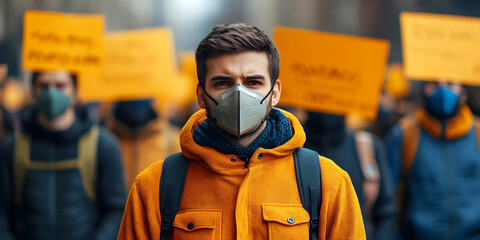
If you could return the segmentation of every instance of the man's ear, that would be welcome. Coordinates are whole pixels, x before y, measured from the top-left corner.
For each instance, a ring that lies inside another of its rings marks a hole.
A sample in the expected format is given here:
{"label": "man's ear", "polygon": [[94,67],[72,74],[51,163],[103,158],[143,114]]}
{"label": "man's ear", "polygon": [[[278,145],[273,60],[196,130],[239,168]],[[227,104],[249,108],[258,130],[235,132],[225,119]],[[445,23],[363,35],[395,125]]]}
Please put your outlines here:
{"label": "man's ear", "polygon": [[278,103],[280,99],[281,93],[281,82],[278,78],[275,83],[275,85],[272,91],[272,107],[276,106]]}
{"label": "man's ear", "polygon": [[75,91],[73,95],[71,100],[72,100],[73,105],[76,106],[80,105],[81,101],[81,95],[80,91],[77,90],[79,89],[75,89]]}
{"label": "man's ear", "polygon": [[201,85],[197,85],[196,91],[197,97],[197,102],[200,108],[204,109],[206,108],[205,97],[205,93],[202,87],[199,86]]}

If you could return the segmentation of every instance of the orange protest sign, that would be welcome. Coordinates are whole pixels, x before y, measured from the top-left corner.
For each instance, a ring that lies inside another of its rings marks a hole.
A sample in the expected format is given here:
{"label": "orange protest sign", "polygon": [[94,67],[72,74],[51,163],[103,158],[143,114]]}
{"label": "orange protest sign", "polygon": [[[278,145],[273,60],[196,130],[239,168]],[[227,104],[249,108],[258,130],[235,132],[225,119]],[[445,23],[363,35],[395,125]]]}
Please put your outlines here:
{"label": "orange protest sign", "polygon": [[196,86],[198,82],[197,77],[196,65],[195,54],[193,51],[184,51],[179,53],[180,66],[180,70],[181,74],[184,78],[185,84],[185,88],[179,95],[184,96],[184,100],[183,104],[189,104],[196,99]]}
{"label": "orange protest sign", "polygon": [[466,84],[471,84],[480,85],[480,48],[478,47],[480,43],[480,18],[436,14],[404,12],[400,15],[402,38],[402,43],[405,72],[407,77],[417,80],[456,80]]}
{"label": "orange protest sign", "polygon": [[281,58],[280,65],[280,79],[282,83],[282,95],[280,101],[280,105],[294,106],[304,108],[308,110],[338,114],[353,114],[369,119],[376,119],[380,91],[384,75],[384,71],[388,56],[389,44],[387,40],[374,39],[336,34],[280,27],[276,27],[274,34],[274,41],[279,50]]}
{"label": "orange protest sign", "polygon": [[153,29],[147,29],[119,32],[106,34],[105,39],[105,66],[103,75],[86,75],[80,76],[79,87],[83,101],[101,100],[106,101],[151,98],[164,98],[171,97],[171,93],[177,90],[174,83],[179,80],[179,75],[176,66],[173,37],[171,30],[167,28],[155,28]]}
{"label": "orange protest sign", "polygon": [[74,73],[85,72],[98,72],[102,71],[103,65],[103,49],[104,17],[101,15],[60,13],[30,10],[25,12],[24,19],[24,33],[23,42],[22,65],[24,69],[31,70],[53,70],[64,69]]}

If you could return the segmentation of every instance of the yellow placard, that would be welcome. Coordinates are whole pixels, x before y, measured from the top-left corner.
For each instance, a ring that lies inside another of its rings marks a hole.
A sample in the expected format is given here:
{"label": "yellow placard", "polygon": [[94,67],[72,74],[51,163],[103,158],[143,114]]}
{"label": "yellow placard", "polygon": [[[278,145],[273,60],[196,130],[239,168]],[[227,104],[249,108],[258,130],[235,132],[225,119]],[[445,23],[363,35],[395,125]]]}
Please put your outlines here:
{"label": "yellow placard", "polygon": [[177,82],[182,81],[176,67],[175,50],[172,31],[167,28],[154,28],[111,33],[106,34],[105,39],[105,66],[103,75],[84,75],[80,77],[79,86],[81,93],[81,97],[83,101],[103,101],[126,100],[148,98],[157,98],[164,99],[171,96],[171,92],[177,90]]}
{"label": "yellow placard", "polygon": [[403,12],[400,16],[402,37],[402,43],[405,72],[406,76],[414,80],[453,80],[468,84],[480,85],[480,18],[424,13]]}
{"label": "yellow placard", "polygon": [[102,72],[104,59],[103,54],[104,18],[102,15],[88,14],[79,14],[61,13],[29,10],[25,12],[24,19],[23,51],[22,54],[22,68],[28,70],[56,70],[61,69],[76,73],[87,72]]}
{"label": "yellow placard", "polygon": [[181,74],[186,82],[185,87],[179,95],[184,96],[184,105],[189,104],[196,99],[196,86],[198,82],[197,77],[196,64],[195,55],[194,51],[183,51],[179,53],[180,66],[180,70]]}
{"label": "yellow placard", "polygon": [[367,38],[280,27],[276,27],[274,34],[274,41],[279,50],[281,58],[280,63],[280,79],[282,83],[282,95],[280,101],[280,105],[294,106],[304,108],[308,110],[338,114],[349,114],[361,116],[367,119],[376,119],[380,92],[389,50],[389,43],[385,40]]}

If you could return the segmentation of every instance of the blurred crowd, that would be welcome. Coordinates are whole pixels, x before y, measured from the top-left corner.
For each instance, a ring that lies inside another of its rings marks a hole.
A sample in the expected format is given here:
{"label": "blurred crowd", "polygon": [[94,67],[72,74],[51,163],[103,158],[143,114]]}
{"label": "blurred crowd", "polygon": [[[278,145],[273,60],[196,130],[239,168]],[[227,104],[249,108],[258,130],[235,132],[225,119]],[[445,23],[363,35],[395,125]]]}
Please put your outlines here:
{"label": "blurred crowd", "polygon": [[[199,109],[194,100],[189,104],[174,107],[162,105],[155,99],[142,99],[112,102],[83,103],[78,93],[76,75],[65,71],[47,72],[34,72],[27,81],[7,77],[8,66],[0,64],[0,142],[2,146],[0,152],[0,239],[33,239],[48,232],[34,226],[57,227],[80,239],[116,239],[127,195],[137,175],[151,164],[181,150],[179,142],[180,130],[191,115]],[[450,79],[432,82],[405,79],[401,63],[390,63],[387,69],[378,108],[378,117],[374,122],[354,115],[338,115],[315,112],[289,106],[279,106],[295,115],[303,125],[307,138],[305,146],[331,159],[349,174],[358,197],[368,239],[428,239],[432,233],[446,236],[450,239],[466,239],[480,231],[480,191],[477,186],[480,181],[480,124],[477,117],[480,113],[480,87],[466,86]],[[67,159],[56,165],[51,163],[59,159]],[[72,215],[76,215],[75,221],[67,220]],[[43,212],[56,211],[52,216]],[[75,209],[68,207],[73,201]],[[29,207],[20,209],[20,204]],[[52,221],[60,223],[53,226]]]}

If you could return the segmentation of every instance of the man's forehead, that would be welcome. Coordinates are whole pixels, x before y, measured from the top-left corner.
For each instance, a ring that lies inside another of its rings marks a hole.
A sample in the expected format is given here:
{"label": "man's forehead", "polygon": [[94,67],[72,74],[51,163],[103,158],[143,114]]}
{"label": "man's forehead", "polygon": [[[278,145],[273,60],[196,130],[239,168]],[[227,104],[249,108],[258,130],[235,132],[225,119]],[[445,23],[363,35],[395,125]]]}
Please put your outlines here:
{"label": "man's forehead", "polygon": [[207,59],[206,63],[207,71],[213,68],[217,69],[220,68],[233,68],[242,67],[268,71],[268,57],[265,52],[249,51],[245,51],[243,52],[225,54],[213,56]]}
{"label": "man's forehead", "polygon": [[46,72],[42,73],[37,77],[37,81],[67,81],[72,80],[71,76],[68,72],[62,71],[57,71],[53,72]]}

